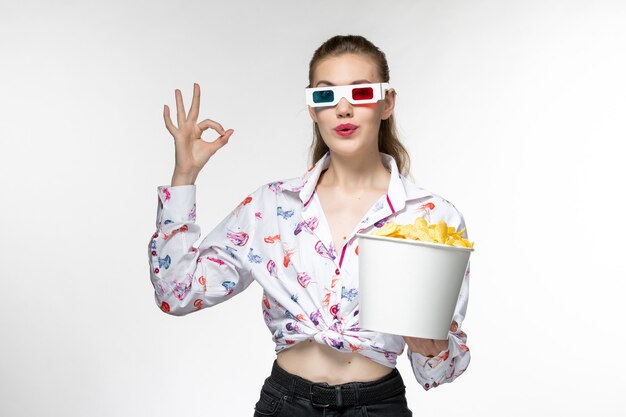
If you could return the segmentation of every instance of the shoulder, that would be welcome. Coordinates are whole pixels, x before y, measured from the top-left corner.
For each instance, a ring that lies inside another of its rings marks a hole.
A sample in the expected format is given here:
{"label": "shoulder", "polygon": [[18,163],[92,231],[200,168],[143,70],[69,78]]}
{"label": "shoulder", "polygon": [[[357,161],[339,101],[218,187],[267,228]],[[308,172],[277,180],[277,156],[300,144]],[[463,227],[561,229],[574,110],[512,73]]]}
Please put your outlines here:
{"label": "shoulder", "polygon": [[256,190],[258,192],[275,195],[284,192],[290,192],[299,193],[306,183],[306,181],[300,177],[291,177],[293,178],[278,179],[264,183]]}
{"label": "shoulder", "polygon": [[278,179],[263,183],[255,189],[247,194],[244,200],[249,199],[257,200],[257,203],[263,202],[267,203],[276,201],[276,197],[284,192],[292,192],[297,194],[302,188],[306,182],[298,177],[292,177],[294,178]]}
{"label": "shoulder", "polygon": [[462,213],[452,202],[443,196],[418,185],[405,176],[401,176],[402,181],[407,195],[407,206],[412,211],[427,211],[430,215],[432,223],[442,220],[446,222],[449,226],[453,226],[461,229],[465,227],[465,221]]}

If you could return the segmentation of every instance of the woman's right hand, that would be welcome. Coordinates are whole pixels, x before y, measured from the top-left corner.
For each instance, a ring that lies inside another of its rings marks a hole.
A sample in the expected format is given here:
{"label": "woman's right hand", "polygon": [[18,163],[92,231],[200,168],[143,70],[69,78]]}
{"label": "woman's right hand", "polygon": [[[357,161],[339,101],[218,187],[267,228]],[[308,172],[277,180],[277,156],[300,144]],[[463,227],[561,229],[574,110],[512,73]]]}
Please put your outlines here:
{"label": "woman's right hand", "polygon": [[[177,88],[175,91],[178,128],[171,121],[168,105],[164,105],[164,118],[166,127],[173,137],[175,142],[175,158],[176,162],[174,176],[190,178],[193,184],[199,172],[218,149],[225,145],[234,131],[233,129],[226,130],[218,123],[208,118],[197,124],[200,102],[200,86],[194,82],[194,93],[191,107],[188,115],[186,116],[181,92]],[[209,128],[214,130],[221,135],[212,142],[205,142],[200,135]]]}

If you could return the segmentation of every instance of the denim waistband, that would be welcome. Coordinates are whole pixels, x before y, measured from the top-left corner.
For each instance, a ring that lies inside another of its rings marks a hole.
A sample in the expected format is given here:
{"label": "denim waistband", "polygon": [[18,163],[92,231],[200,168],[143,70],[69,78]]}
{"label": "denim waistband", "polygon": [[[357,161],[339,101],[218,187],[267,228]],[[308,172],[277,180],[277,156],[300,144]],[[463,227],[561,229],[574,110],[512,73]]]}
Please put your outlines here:
{"label": "denim waistband", "polygon": [[280,367],[275,359],[273,364],[271,374],[269,378],[274,384],[282,387],[287,391],[299,396],[310,400],[312,405],[318,407],[338,407],[365,404],[372,404],[395,395],[405,392],[405,386],[399,372],[396,367],[388,374],[377,380],[364,382],[352,382],[335,385],[331,385],[325,382],[317,383],[290,373]]}

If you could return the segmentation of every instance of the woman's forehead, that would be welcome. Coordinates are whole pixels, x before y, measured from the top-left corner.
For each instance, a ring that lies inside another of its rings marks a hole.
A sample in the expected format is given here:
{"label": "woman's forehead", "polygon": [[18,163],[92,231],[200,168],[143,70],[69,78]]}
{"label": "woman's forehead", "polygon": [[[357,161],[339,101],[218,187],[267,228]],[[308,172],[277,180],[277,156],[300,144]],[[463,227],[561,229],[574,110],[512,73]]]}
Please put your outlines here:
{"label": "woman's forehead", "polygon": [[381,82],[376,65],[370,57],[364,55],[348,54],[344,54],[339,56],[326,58],[318,62],[314,70],[313,79],[313,86],[316,86],[321,81],[325,81],[333,85],[346,85],[355,83],[356,81],[365,82]]}

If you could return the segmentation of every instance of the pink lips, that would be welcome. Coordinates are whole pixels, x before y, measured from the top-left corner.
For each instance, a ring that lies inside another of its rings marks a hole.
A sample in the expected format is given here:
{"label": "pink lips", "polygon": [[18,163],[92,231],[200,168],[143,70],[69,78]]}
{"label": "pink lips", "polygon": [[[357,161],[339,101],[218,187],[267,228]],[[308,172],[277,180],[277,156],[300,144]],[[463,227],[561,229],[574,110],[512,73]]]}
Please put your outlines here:
{"label": "pink lips", "polygon": [[335,130],[339,135],[344,136],[349,136],[353,134],[356,130],[359,127],[352,124],[341,124],[336,127]]}

